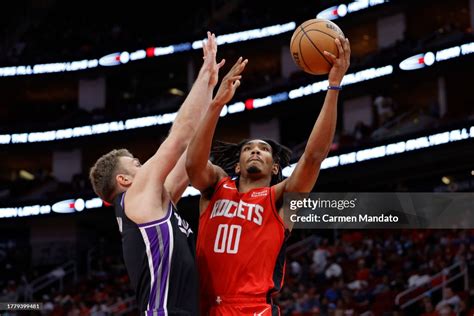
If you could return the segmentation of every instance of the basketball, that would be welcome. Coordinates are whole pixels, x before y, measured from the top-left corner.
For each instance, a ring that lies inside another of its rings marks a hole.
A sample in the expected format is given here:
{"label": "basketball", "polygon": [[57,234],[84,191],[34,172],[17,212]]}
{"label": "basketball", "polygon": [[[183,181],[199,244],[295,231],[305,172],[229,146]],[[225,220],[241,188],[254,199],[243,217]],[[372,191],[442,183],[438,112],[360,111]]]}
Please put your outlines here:
{"label": "basketball", "polygon": [[340,36],[344,36],[343,32],[335,23],[325,19],[310,19],[299,25],[295,30],[291,38],[290,45],[290,49],[292,57],[297,66],[307,73],[317,75],[327,74],[332,66],[332,62],[324,54],[325,50],[333,54],[338,58],[338,50],[336,45],[334,39]]}

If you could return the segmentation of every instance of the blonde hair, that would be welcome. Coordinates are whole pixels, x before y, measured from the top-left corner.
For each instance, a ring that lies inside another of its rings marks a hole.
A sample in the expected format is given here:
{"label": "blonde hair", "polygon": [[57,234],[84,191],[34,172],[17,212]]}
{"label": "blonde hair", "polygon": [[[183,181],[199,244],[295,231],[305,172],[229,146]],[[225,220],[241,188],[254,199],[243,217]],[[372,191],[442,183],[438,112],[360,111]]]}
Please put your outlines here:
{"label": "blonde hair", "polygon": [[101,156],[90,170],[89,177],[94,191],[99,197],[112,204],[116,189],[115,177],[119,169],[120,157],[129,157],[133,158],[133,155],[126,149],[115,149]]}

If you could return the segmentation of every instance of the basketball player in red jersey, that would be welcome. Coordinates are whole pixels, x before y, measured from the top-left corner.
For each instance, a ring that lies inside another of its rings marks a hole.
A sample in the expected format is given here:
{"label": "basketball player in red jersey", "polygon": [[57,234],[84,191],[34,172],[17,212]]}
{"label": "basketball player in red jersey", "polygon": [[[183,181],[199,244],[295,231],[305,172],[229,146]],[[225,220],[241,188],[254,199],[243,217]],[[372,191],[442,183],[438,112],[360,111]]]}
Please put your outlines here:
{"label": "basketball player in red jersey", "polygon": [[[213,154],[214,164],[208,161],[216,125],[223,106],[231,100],[240,81],[225,77],[188,148],[186,167],[192,185],[201,192],[200,215],[197,249],[197,258],[200,277],[200,311],[202,316],[213,315],[279,315],[279,308],[272,304],[272,295],[281,290],[284,274],[284,243],[293,223],[285,220],[282,205],[284,192],[310,192],[316,182],[322,161],[327,157],[335,131],[337,112],[337,101],[341,82],[349,66],[350,48],[348,39],[339,38],[335,40],[339,53],[337,57],[325,51],[325,55],[333,64],[328,76],[329,86],[322,109],[310,135],[304,152],[290,177],[281,181],[281,168],[288,162],[289,152],[282,146],[272,141],[260,140],[245,141],[237,145],[221,146]],[[245,67],[247,61],[240,58],[234,67]],[[230,178],[228,174],[236,174],[236,179]]]}

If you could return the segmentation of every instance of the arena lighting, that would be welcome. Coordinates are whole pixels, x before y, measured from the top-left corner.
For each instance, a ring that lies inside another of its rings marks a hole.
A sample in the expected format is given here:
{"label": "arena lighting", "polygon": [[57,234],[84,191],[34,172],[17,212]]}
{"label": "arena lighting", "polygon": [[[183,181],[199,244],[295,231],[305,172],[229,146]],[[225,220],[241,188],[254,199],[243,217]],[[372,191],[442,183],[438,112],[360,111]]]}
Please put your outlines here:
{"label": "arena lighting", "polygon": [[[275,25],[262,28],[245,31],[224,35],[217,36],[216,39],[218,45],[234,43],[274,36],[287,32],[292,31],[296,28],[296,22],[287,22],[289,23]],[[192,49],[198,49],[202,48],[203,39],[192,43]]]}
{"label": "arena lighting", "polygon": [[[64,129],[40,132],[7,134],[0,134],[0,145],[41,142],[67,139],[139,128],[143,128],[152,126],[172,123],[178,113],[174,112],[157,115],[110,122]],[[253,99],[249,99],[244,102],[237,102],[230,105],[225,105],[221,113],[221,117],[232,114],[264,107],[291,99],[294,99],[327,90],[328,80],[323,80],[285,92],[282,92],[262,98]],[[423,65],[427,63],[426,58],[428,54],[429,63],[434,60],[438,61],[442,61],[463,56],[474,53],[474,42],[441,50],[430,56],[429,53],[412,56],[400,64],[400,68],[408,60],[412,60],[419,64],[421,57]],[[348,85],[389,75],[393,73],[393,66],[389,65],[383,67],[366,69],[355,73],[346,74],[343,80],[343,85]]]}
{"label": "arena lighting", "polygon": [[399,65],[400,69],[405,70],[414,70],[422,68],[433,65],[435,62],[439,62],[463,56],[474,53],[474,42],[464,44],[444,49],[436,52],[437,53],[430,52],[418,54],[410,57],[402,61]]}
{"label": "arena lighting", "polygon": [[[448,143],[456,142],[474,137],[474,126],[438,133],[380,146],[365,149],[336,156],[327,157],[322,164],[321,169],[328,169],[383,157],[390,156],[437,146]],[[88,200],[80,198],[60,201],[52,205],[37,205],[18,207],[0,208],[0,218],[6,218],[32,216],[50,214],[53,212],[67,214],[73,214],[81,211],[85,209],[99,208],[105,205],[100,198],[95,198]],[[182,196],[183,197],[197,196],[201,193],[193,187],[188,186]],[[295,170],[296,163],[287,167],[282,170],[283,176],[288,177]],[[474,176],[474,170],[470,173]]]}
{"label": "arena lighting", "polygon": [[91,60],[87,60],[67,62],[50,63],[46,64],[26,65],[22,66],[0,67],[0,77],[31,75],[43,74],[50,73],[54,73],[69,72],[95,68],[99,66],[99,63],[97,59],[93,59]]}
{"label": "arena lighting", "polygon": [[31,173],[25,170],[20,170],[19,173],[19,177],[22,179],[30,181],[35,179],[35,176]]}
{"label": "arena lighting", "polygon": [[367,9],[367,8],[382,4],[389,2],[389,0],[357,0],[348,4],[341,4],[337,6],[333,6],[326,9],[317,14],[317,18],[323,19],[334,20],[338,18],[341,18],[347,15],[347,14]]}
{"label": "arena lighting", "polygon": [[[76,71],[94,68],[101,66],[102,67],[118,66],[130,62],[147,58],[152,58],[202,48],[203,40],[199,40],[192,43],[188,42],[161,47],[151,47],[131,52],[125,51],[112,53],[97,59],[67,62],[5,67],[0,67],[0,77],[23,76],[50,73],[56,73]],[[274,36],[294,30],[296,26],[296,22],[290,22],[283,24],[279,24],[257,29],[250,30],[217,36],[216,40],[219,45],[240,42]]]}
{"label": "arena lighting", "polygon": [[52,205],[36,205],[17,207],[0,208],[0,218],[4,218],[23,217],[30,216],[45,215],[54,213],[69,214],[80,212],[87,209],[99,208],[103,206],[103,201],[99,198],[94,198],[87,200],[81,198],[76,199],[70,199],[57,202]]}
{"label": "arena lighting", "polygon": [[[460,141],[471,138],[474,138],[474,125],[469,128],[462,128],[430,135],[389,144],[370,148],[330,157],[326,158],[321,165],[321,169],[325,169],[357,163],[364,161],[390,156],[437,146],[449,143]],[[281,170],[286,178],[291,174],[296,166],[296,163]]]}
{"label": "arena lighting", "polygon": [[[0,145],[54,141],[101,134],[132,129],[141,128],[172,123],[178,112],[169,113],[151,116],[129,119],[122,121],[116,121],[57,130],[40,132],[7,134],[0,135]],[[221,117],[232,114],[264,107],[288,100],[297,98],[327,90],[328,83],[326,79],[315,83],[292,90],[288,92],[282,92],[262,98],[249,99],[244,102],[238,102],[224,106],[221,113]],[[343,84],[348,85],[388,75],[394,71],[391,65],[378,68],[372,68],[360,71],[356,73],[348,74],[344,77]]]}
{"label": "arena lighting", "polygon": [[441,179],[442,182],[446,185],[448,185],[452,182],[450,177],[446,176],[443,176]]}
{"label": "arena lighting", "polygon": [[107,54],[109,55],[104,56],[99,59],[99,65],[102,66],[115,66],[120,64],[121,63],[120,58],[121,53],[117,52],[118,53]]}
{"label": "arena lighting", "polygon": [[75,200],[71,199],[67,200],[66,200],[55,203],[52,207],[52,211],[58,213],[73,213],[75,210],[74,206],[75,204]]}
{"label": "arena lighting", "polygon": [[[345,75],[342,82],[342,85],[348,85],[377,78],[380,77],[389,75],[393,73],[393,66],[389,65],[384,67],[376,68],[372,68],[364,70],[358,72]],[[317,93],[321,91],[325,91],[328,85],[328,81],[324,80],[302,87],[295,89],[290,91],[288,95],[289,99],[293,99]]]}

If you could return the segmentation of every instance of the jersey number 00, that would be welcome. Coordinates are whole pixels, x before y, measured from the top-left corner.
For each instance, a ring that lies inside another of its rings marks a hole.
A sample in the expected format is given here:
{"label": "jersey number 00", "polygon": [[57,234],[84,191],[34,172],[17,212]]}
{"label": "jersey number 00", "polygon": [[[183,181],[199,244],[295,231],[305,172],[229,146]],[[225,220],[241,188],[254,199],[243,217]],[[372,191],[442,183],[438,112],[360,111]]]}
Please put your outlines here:
{"label": "jersey number 00", "polygon": [[214,249],[214,253],[222,253],[235,254],[238,252],[241,234],[242,228],[240,225],[236,225],[220,224],[218,227],[215,240]]}

